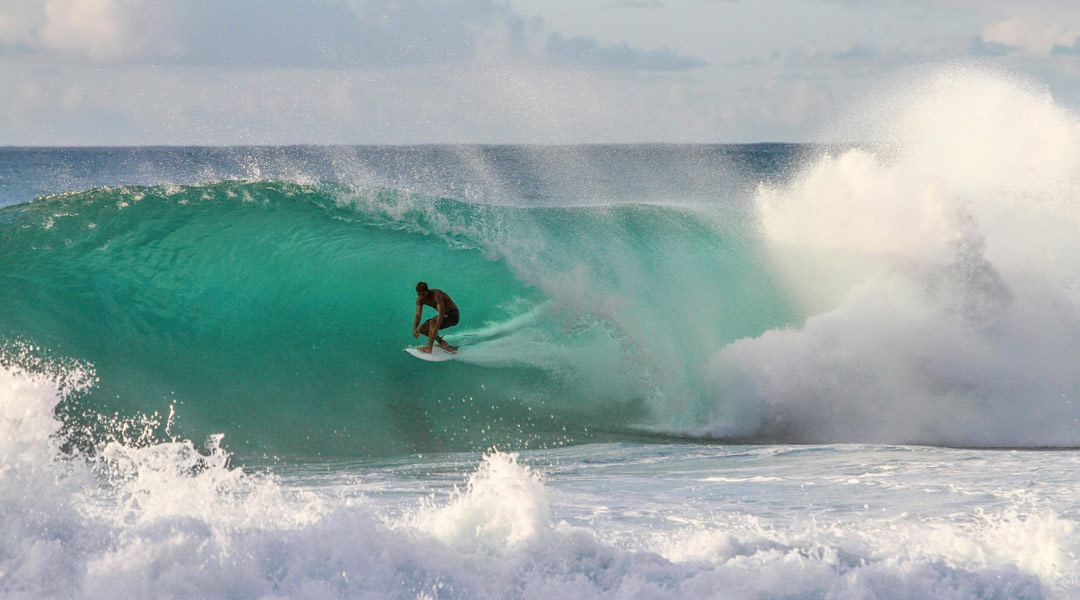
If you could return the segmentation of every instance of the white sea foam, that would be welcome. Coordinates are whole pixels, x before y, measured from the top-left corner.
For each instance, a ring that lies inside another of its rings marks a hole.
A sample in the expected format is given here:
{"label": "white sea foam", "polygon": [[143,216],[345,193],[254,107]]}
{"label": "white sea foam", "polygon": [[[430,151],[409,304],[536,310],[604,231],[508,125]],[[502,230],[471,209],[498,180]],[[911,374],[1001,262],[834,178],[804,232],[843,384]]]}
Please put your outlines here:
{"label": "white sea foam", "polygon": [[889,145],[875,150],[854,149],[821,157],[790,186],[763,187],[758,194],[764,234],[789,288],[814,316],[797,327],[773,331],[723,347],[710,361],[719,399],[712,422],[698,431],[724,435],[762,435],[802,441],[864,441],[968,445],[1029,446],[1080,445],[1080,379],[1075,368],[1080,354],[1080,259],[1075,251],[1080,245],[1080,121],[1045,95],[1002,76],[951,68],[898,95],[872,132],[886,136]]}
{"label": "white sea foam", "polygon": [[[67,391],[54,377],[7,367],[0,369],[0,441],[0,596],[11,598],[335,598],[358,597],[403,598],[754,598],[763,597],[1020,598],[1067,597],[1080,589],[1076,522],[1022,497],[999,511],[911,518],[904,515],[823,521],[810,515],[788,514],[781,519],[733,509],[697,511],[686,505],[681,519],[640,517],[671,506],[639,504],[634,511],[604,506],[605,521],[590,527],[563,522],[560,502],[579,502],[603,491],[603,481],[580,497],[509,454],[489,453],[460,490],[390,516],[362,494],[334,487],[288,486],[273,476],[250,474],[231,467],[214,438],[203,451],[184,441],[136,446],[108,443],[95,458],[64,458],[55,436],[61,427],[51,411]],[[779,478],[750,475],[742,478],[717,478],[716,485],[771,484]],[[644,530],[627,529],[627,520],[642,522]]]}

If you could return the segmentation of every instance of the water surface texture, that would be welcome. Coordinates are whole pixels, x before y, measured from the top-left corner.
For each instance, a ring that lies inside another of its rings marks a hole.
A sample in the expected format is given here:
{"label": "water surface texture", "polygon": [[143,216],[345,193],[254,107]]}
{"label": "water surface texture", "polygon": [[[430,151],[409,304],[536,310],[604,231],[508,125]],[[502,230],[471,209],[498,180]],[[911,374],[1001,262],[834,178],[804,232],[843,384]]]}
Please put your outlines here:
{"label": "water surface texture", "polygon": [[[1080,596],[1080,454],[1080,121],[1045,95],[1000,77],[952,69],[898,95],[855,145],[730,145],[0,149],[0,597],[31,598],[1072,598]],[[455,361],[433,364],[407,356],[418,280],[449,292],[461,310],[461,324],[444,332],[461,350]]]}

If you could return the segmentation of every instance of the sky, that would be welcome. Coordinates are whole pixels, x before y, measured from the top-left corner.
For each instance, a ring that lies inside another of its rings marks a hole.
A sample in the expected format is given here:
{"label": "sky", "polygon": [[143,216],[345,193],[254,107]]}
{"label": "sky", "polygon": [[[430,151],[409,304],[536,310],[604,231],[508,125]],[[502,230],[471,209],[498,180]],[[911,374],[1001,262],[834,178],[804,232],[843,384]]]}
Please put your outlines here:
{"label": "sky", "polygon": [[429,143],[728,143],[821,141],[830,124],[884,85],[947,65],[996,70],[1045,89],[1063,106],[1080,106],[1080,7],[1074,0],[456,0],[0,0],[0,146],[40,145],[424,144]]}

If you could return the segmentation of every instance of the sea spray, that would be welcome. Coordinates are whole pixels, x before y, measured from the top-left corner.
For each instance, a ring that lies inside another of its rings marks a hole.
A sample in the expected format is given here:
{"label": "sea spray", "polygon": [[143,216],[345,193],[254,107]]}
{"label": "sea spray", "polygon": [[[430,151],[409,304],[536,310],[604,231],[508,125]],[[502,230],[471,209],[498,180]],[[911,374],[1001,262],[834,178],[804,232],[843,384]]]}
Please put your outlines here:
{"label": "sea spray", "polygon": [[63,580],[79,568],[69,560],[67,544],[80,544],[88,541],[72,533],[80,522],[78,492],[93,481],[84,470],[74,469],[63,459],[56,436],[63,426],[52,413],[59,402],[93,384],[93,371],[83,365],[71,364],[67,369],[42,357],[40,349],[28,344],[7,343],[0,350],[0,516],[0,594],[51,595],[63,597],[66,584]]}
{"label": "sea spray", "polygon": [[732,395],[718,405],[708,431],[798,441],[868,441],[987,446],[1074,446],[1080,443],[1080,382],[1075,365],[1080,353],[1080,293],[1072,283],[1080,276],[1077,192],[1080,188],[1080,126],[1075,118],[1045,97],[1004,78],[970,71],[947,71],[915,90],[879,130],[893,134],[882,149],[852,149],[824,155],[789,186],[762,188],[758,195],[763,232],[778,268],[813,316],[797,327],[779,329],[725,346],[711,360],[720,396]]}
{"label": "sea spray", "polygon": [[534,541],[551,529],[546,493],[537,474],[518,464],[518,455],[494,452],[486,456],[477,471],[469,478],[466,488],[455,493],[448,504],[430,506],[408,521],[409,526],[424,531],[451,547],[463,552],[497,555]]}

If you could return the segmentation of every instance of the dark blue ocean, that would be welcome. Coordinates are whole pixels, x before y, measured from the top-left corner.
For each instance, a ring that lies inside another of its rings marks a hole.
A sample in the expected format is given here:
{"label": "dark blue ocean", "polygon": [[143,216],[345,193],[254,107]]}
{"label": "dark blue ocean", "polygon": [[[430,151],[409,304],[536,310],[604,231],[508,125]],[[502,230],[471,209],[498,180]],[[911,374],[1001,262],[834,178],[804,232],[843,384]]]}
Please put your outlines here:
{"label": "dark blue ocean", "polygon": [[[1070,598],[1080,596],[1080,454],[1080,122],[1054,103],[1033,103],[1009,82],[986,78],[1000,103],[975,102],[956,86],[899,102],[868,144],[143,148],[0,148],[0,598]],[[428,364],[407,355],[418,280],[449,292],[461,310],[461,323],[443,333],[461,349],[454,361]],[[1021,129],[992,111],[1026,110]]]}

